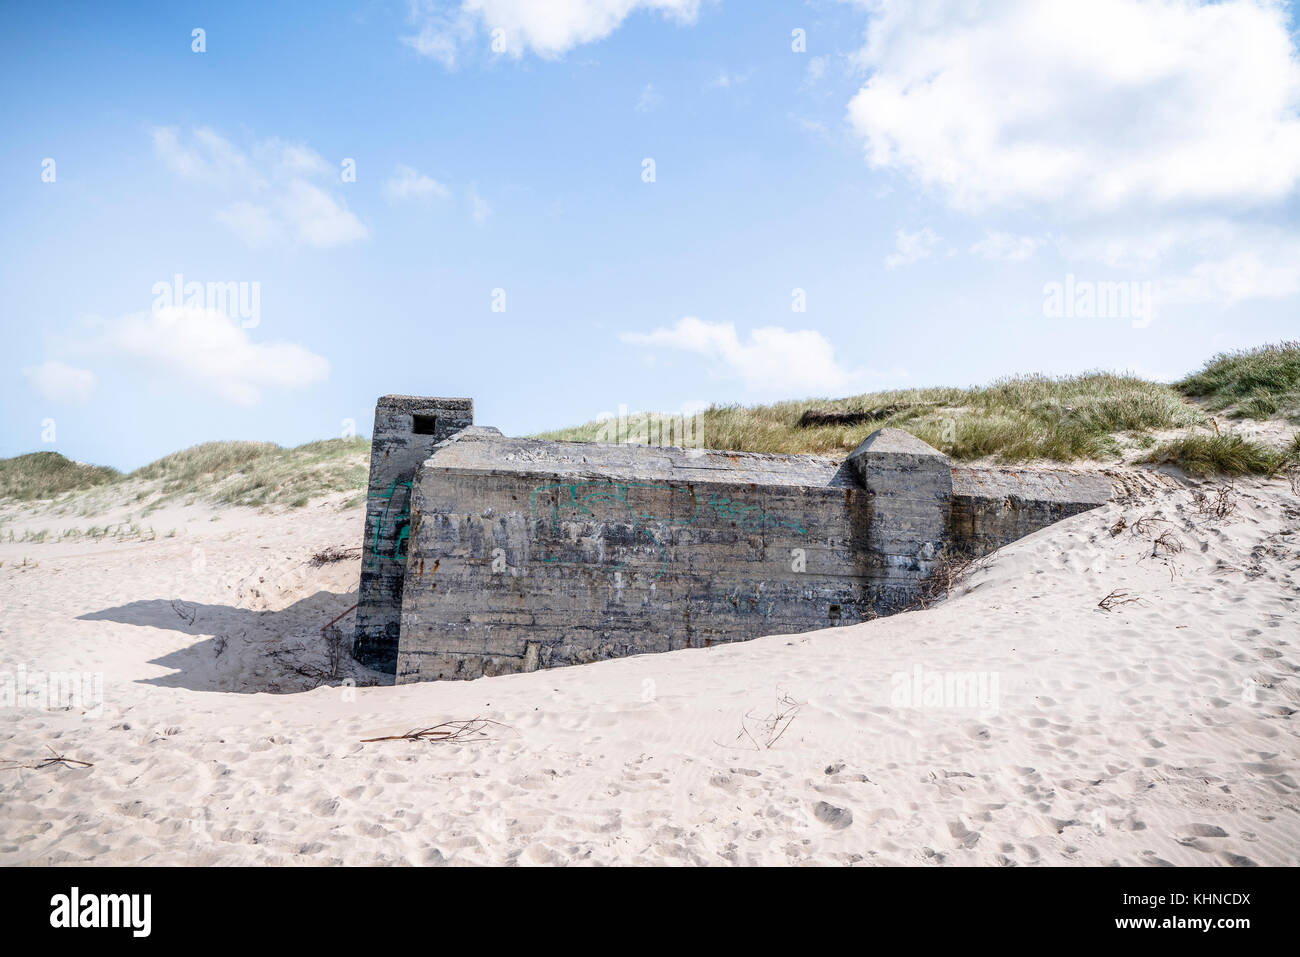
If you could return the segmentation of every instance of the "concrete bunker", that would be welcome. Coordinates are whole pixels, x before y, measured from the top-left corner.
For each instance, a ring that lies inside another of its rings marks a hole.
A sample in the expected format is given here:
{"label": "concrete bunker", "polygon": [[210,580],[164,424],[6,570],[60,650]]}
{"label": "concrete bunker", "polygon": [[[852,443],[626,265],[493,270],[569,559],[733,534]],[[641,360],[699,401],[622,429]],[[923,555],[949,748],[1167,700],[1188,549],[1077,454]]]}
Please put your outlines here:
{"label": "concrete bunker", "polygon": [[935,561],[946,551],[980,555],[1053,522],[1107,502],[1112,488],[1105,476],[1080,472],[953,467],[947,457],[901,429],[875,431],[846,458],[519,439],[473,425],[472,400],[386,396],[377,405],[354,655],[366,665],[394,673],[398,682],[480,677],[852,624],[914,605]]}

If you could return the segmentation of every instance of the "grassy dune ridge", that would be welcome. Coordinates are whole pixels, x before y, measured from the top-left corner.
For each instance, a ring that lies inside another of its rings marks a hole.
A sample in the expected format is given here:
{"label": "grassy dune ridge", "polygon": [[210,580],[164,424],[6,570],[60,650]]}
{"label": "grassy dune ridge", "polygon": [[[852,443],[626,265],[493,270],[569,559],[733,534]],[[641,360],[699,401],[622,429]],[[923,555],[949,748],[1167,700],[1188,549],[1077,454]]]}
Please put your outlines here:
{"label": "grassy dune ridge", "polygon": [[[1117,434],[1130,433],[1136,443],[1152,431],[1205,424],[1206,416],[1169,386],[1124,374],[1094,372],[1064,377],[1028,376],[1003,379],[984,387],[893,390],[835,399],[813,399],[754,406],[713,406],[697,416],[708,447],[764,452],[842,454],[881,427],[903,428],[956,459],[969,460],[991,457],[1010,462],[1040,459],[1066,462],[1117,455],[1122,447]],[[858,424],[800,426],[801,416],[812,410],[843,413],[868,413],[871,418]],[[606,426],[599,422],[543,434],[546,438],[588,440]],[[634,431],[632,441],[645,436]]]}
{"label": "grassy dune ridge", "polygon": [[[618,423],[618,440],[633,444],[679,444],[682,423],[697,431],[704,447],[754,452],[844,454],[880,427],[903,428],[959,461],[986,459],[1004,463],[1110,460],[1139,451],[1148,463],[1176,465],[1195,475],[1275,474],[1300,467],[1300,438],[1290,434],[1281,447],[1220,430],[1218,418],[1300,421],[1300,342],[1286,342],[1214,356],[1197,372],[1169,386],[1129,374],[1099,371],[1061,377],[1017,376],[970,388],[939,387],[882,391],[834,399],[810,399],[749,406],[714,406],[693,417],[633,416]],[[147,509],[180,499],[249,506],[302,504],[330,492],[365,492],[370,442],[360,437],[317,441],[288,449],[269,442],[224,441],[204,443],[164,457],[130,473],[74,462],[56,452],[39,452],[0,460],[0,502],[85,498],[82,509],[91,512],[111,498],[127,498]],[[593,422],[543,433],[536,437],[566,441],[609,441],[613,433],[610,422]],[[858,421],[825,424],[840,413],[857,414]],[[803,420],[808,412],[823,413],[820,422]]]}
{"label": "grassy dune ridge", "polygon": [[318,440],[290,449],[266,442],[226,441],[204,443],[167,456],[125,475],[108,467],[82,465],[54,452],[39,452],[0,461],[0,499],[31,501],[77,495],[88,500],[133,499],[147,509],[172,501],[192,499],[231,505],[304,505],[313,498],[332,492],[362,492],[367,482],[370,442],[364,438]]}
{"label": "grassy dune ridge", "polygon": [[21,501],[52,497],[66,492],[85,490],[120,478],[121,474],[110,467],[87,465],[73,461],[56,452],[43,451],[0,460],[0,499],[13,499]]}
{"label": "grassy dune ridge", "polygon": [[1215,356],[1199,371],[1175,384],[1184,394],[1201,400],[1209,411],[1227,411],[1230,417],[1260,419],[1280,417],[1300,425],[1300,341],[1289,341]]}

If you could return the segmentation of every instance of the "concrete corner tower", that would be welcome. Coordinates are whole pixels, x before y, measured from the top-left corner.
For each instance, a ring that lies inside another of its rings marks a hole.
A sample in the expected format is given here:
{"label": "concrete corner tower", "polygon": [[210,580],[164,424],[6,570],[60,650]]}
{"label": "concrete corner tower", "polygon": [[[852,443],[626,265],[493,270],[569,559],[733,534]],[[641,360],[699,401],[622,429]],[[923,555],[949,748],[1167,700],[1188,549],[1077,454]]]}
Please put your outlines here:
{"label": "concrete corner tower", "polygon": [[953,490],[951,463],[947,456],[902,429],[886,428],[872,433],[849,456],[848,463],[870,496],[871,513],[869,545],[885,564],[884,613],[892,605],[904,606],[914,600],[918,583],[930,574],[933,561],[943,547],[946,537]]}
{"label": "concrete corner tower", "polygon": [[401,604],[409,537],[411,487],[417,468],[435,446],[473,423],[473,401],[467,398],[442,398],[389,395],[378,398],[373,433],[359,596],[353,654],[357,660],[375,670],[395,673],[400,626]]}

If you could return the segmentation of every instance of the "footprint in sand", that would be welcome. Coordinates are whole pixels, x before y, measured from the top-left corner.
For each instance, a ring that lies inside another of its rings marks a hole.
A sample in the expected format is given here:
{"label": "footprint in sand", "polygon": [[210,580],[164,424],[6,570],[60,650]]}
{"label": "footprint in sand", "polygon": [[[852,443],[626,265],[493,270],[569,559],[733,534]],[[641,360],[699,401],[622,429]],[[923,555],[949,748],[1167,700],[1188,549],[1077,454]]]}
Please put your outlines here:
{"label": "footprint in sand", "polygon": [[851,825],[853,817],[849,809],[835,806],[825,802],[818,802],[813,809],[814,817],[823,823],[836,830],[846,828]]}
{"label": "footprint in sand", "polygon": [[948,829],[950,834],[957,842],[957,846],[965,848],[973,847],[980,839],[981,833],[968,829],[959,819],[948,823]]}

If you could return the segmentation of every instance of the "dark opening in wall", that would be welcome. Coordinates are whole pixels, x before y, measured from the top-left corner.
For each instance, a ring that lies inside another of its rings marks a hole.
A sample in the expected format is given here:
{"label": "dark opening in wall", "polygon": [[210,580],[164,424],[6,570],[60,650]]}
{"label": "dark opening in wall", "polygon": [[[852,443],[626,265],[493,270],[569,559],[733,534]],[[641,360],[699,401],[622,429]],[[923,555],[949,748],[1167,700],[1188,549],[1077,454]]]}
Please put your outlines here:
{"label": "dark opening in wall", "polygon": [[436,433],[437,415],[429,415],[413,414],[413,426],[412,430],[414,434],[427,435],[432,435]]}

